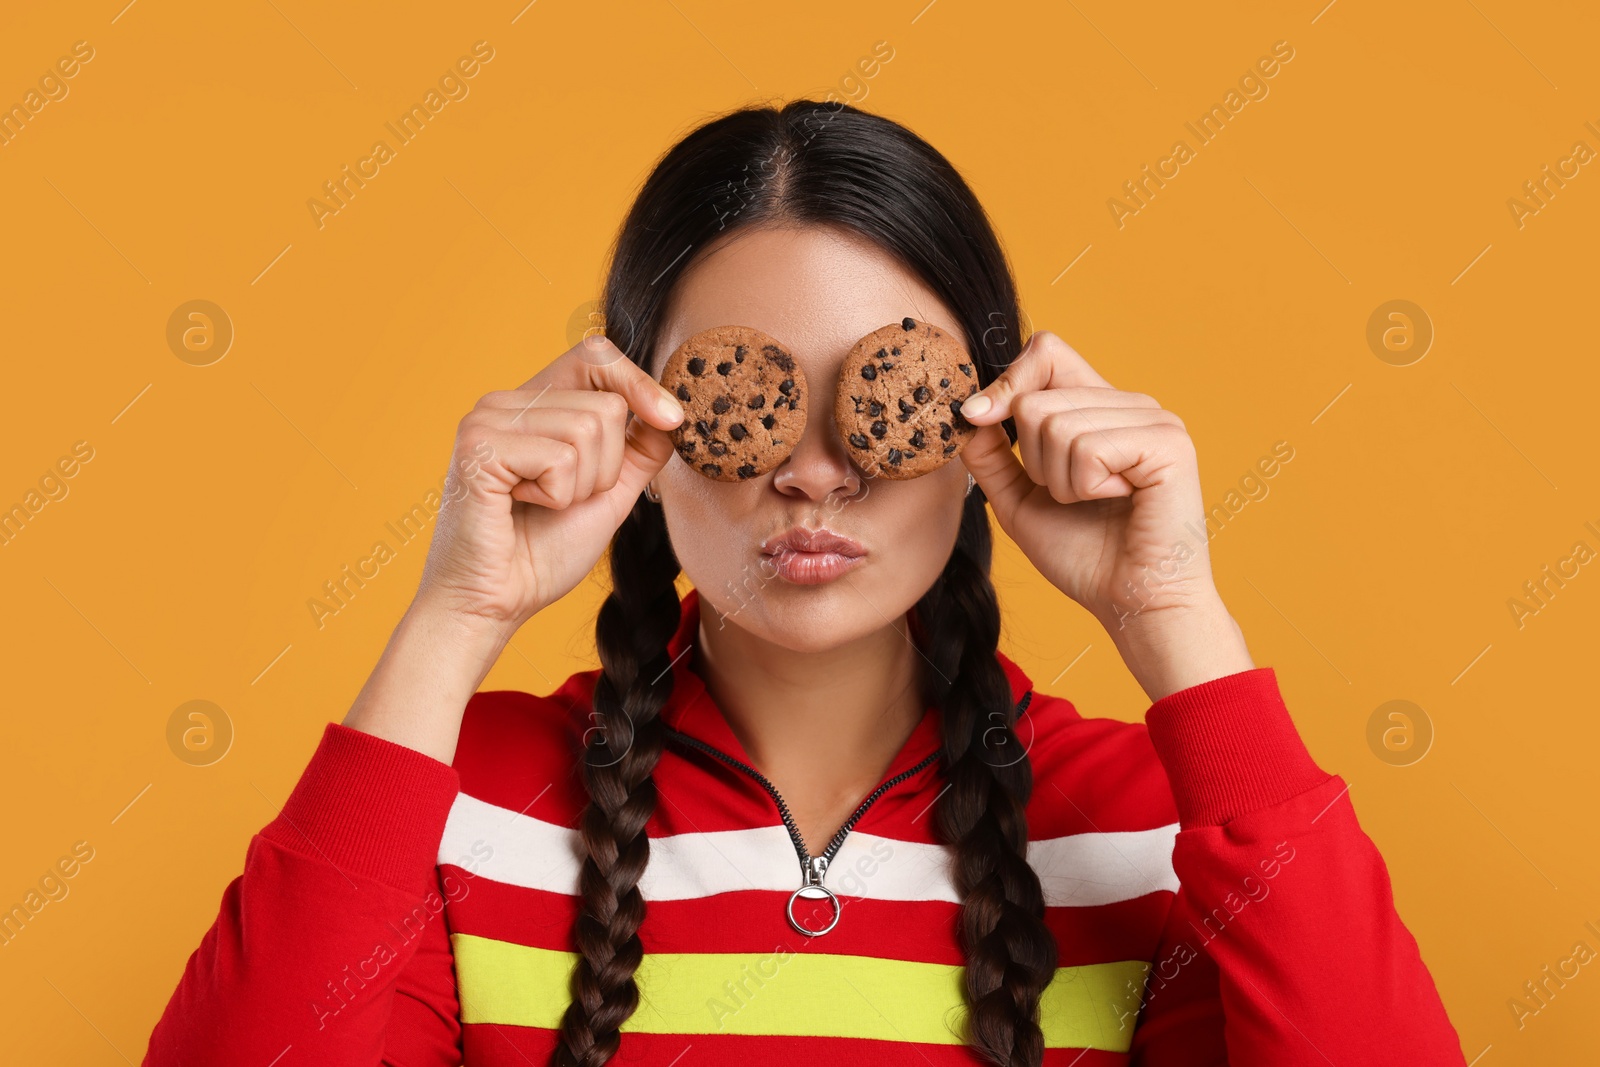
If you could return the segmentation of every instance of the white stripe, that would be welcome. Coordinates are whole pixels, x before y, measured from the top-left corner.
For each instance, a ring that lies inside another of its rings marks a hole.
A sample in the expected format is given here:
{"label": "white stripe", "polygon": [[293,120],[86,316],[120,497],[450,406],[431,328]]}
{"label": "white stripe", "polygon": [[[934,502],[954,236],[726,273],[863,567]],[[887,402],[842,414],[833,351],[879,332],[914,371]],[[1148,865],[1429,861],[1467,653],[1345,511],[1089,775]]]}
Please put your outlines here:
{"label": "white stripe", "polygon": [[[582,855],[581,838],[576,830],[523,815],[460,792],[450,809],[437,862],[456,864],[499,883],[576,896]],[[639,887],[646,900],[686,900],[745,890],[793,891],[801,882],[800,863],[786,829],[782,825],[751,829],[688,833],[650,838],[650,857]],[[1074,834],[1029,842],[1029,859],[1040,878],[1048,906],[1097,906],[1179,888],[1170,860],[1178,823],[1143,831]],[[937,844],[899,840],[857,831],[846,836],[823,882],[838,894],[884,900],[960,900],[949,869],[949,850]]]}

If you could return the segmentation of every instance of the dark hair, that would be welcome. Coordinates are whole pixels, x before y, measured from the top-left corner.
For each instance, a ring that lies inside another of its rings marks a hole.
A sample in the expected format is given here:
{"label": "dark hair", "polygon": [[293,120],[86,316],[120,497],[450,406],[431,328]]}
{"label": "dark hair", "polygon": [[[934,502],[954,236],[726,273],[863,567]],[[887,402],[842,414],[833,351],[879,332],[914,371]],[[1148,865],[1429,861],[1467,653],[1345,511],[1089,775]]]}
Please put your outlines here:
{"label": "dark hair", "polygon": [[[869,238],[922,279],[956,314],[985,385],[1010,363],[1021,348],[1017,291],[1001,246],[974,194],[945,157],[903,125],[844,104],[797,100],[782,107],[751,107],[723,115],[695,128],[664,155],[644,183],[616,239],[601,302],[607,336],[634,361],[649,367],[667,297],[697,251],[736,228],[775,223],[840,225]],[[976,489],[966,497],[957,542],[940,577],[915,605],[909,625],[921,651],[923,692],[941,709],[943,766],[950,784],[938,801],[935,828],[954,854],[954,880],[962,899],[960,925],[970,1045],[996,1064],[1037,1066],[1044,1055],[1038,1003],[1058,964],[1057,944],[1046,924],[1040,880],[1027,862],[1025,808],[1033,788],[1031,765],[1012,727],[1016,716],[1008,679],[995,656],[1001,622],[990,570],[992,539],[983,493]],[[554,1062],[598,1067],[618,1052],[621,1026],[638,1007],[639,928],[647,910],[638,886],[650,854],[646,826],[658,799],[652,776],[665,744],[659,713],[670,695],[672,676],[666,648],[682,617],[675,581],[680,571],[660,507],[641,497],[610,543],[612,590],[597,615],[596,642],[601,665],[591,708],[602,728],[590,732],[581,767],[590,800],[582,815],[581,907],[572,932],[578,957]]]}

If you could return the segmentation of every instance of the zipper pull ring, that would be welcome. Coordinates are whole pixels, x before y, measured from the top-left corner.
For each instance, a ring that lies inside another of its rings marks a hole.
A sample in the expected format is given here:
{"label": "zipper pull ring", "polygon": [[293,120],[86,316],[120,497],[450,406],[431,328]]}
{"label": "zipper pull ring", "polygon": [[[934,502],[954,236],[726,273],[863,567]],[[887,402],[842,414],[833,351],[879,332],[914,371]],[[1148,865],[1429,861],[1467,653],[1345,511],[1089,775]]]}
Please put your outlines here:
{"label": "zipper pull ring", "polygon": [[[790,895],[786,908],[786,914],[790,924],[796,931],[807,936],[820,936],[832,930],[837,924],[842,913],[842,907],[836,895],[822,883],[829,861],[827,856],[809,857],[802,864],[803,884]],[[809,900],[827,900],[831,903],[832,917],[818,929],[807,928],[795,915],[795,901],[802,897]]]}

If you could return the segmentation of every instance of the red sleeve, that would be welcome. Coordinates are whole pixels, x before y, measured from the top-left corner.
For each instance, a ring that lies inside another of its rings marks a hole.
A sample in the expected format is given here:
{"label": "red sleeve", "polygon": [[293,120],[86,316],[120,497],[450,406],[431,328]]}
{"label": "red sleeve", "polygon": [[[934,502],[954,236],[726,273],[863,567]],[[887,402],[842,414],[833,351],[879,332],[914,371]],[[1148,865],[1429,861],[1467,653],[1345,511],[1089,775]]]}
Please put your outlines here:
{"label": "red sleeve", "polygon": [[1463,1067],[1461,1046],[1414,940],[1395,911],[1387,870],[1378,849],[1360,828],[1345,783],[1317,767],[1302,743],[1284,704],[1273,668],[1262,666],[1177,691],[1153,703],[1145,718],[1151,738],[1171,784],[1181,820],[1172,859],[1180,885],[1149,979],[1131,1051],[1133,1063],[1149,1067],[1252,1067],[1370,1063]]}
{"label": "red sleeve", "polygon": [[446,818],[459,788],[458,770],[417,751],[337,723],[328,723],[318,747],[279,815],[250,840],[243,870],[225,889],[219,915],[190,956],[175,991],[151,1035],[143,1067],[178,1067],[182,1064],[270,1064],[292,1048],[295,1062],[370,1067],[456,1067],[461,1061],[459,1016],[444,909],[444,887],[436,862]]}

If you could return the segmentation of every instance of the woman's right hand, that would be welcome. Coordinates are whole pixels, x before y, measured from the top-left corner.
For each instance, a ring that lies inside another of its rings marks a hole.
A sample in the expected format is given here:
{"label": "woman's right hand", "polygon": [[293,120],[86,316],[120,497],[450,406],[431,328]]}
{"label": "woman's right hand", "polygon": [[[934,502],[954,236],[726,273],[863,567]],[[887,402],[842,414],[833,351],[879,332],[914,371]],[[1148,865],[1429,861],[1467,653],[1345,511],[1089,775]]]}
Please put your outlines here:
{"label": "woman's right hand", "polygon": [[506,636],[539,610],[561,598],[589,573],[651,478],[674,456],[670,430],[684,418],[681,406],[658,382],[602,335],[586,337],[517,389],[489,392],[460,420],[444,493],[417,598],[455,616],[504,628]]}

